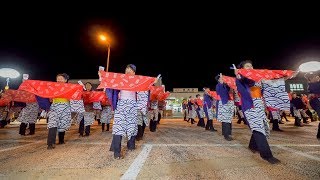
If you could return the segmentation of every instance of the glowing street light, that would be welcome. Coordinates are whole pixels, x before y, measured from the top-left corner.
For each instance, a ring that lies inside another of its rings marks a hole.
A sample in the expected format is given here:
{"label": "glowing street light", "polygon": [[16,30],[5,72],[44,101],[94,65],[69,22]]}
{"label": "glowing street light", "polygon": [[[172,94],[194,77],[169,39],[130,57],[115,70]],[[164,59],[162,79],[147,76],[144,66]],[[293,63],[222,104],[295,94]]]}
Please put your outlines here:
{"label": "glowing street light", "polygon": [[320,69],[320,62],[318,61],[312,61],[304,63],[299,66],[299,71],[302,72],[306,72],[304,73],[319,71]]}
{"label": "glowing street light", "polygon": [[20,74],[17,70],[10,68],[1,68],[0,71],[0,76],[6,78],[16,78],[20,76]]}
{"label": "glowing street light", "polygon": [[106,41],[107,38],[105,37],[107,36],[101,35],[99,37],[102,41]]}
{"label": "glowing street light", "polygon": [[110,50],[110,43],[107,42],[107,37],[105,35],[101,34],[102,35],[99,35],[100,40],[104,42],[106,42],[108,50],[107,61],[106,71],[107,73],[109,68],[109,64]]}
{"label": "glowing street light", "polygon": [[1,68],[0,71],[0,76],[4,78],[8,78],[6,80],[7,83],[5,87],[6,90],[9,89],[9,82],[10,78],[16,78],[20,76],[20,74],[17,70],[10,68]]}

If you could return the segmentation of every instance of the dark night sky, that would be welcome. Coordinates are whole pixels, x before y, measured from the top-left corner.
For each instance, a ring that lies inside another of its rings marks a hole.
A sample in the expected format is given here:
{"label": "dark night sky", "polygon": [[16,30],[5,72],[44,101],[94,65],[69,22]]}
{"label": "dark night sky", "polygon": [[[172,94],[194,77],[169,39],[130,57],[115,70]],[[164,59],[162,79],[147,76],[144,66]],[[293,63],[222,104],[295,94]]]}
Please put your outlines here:
{"label": "dark night sky", "polygon": [[[284,69],[296,69],[301,62],[320,57],[320,32],[316,21],[312,20],[312,15],[303,17],[299,15],[292,15],[284,12],[278,14],[261,12],[257,10],[246,13],[231,11],[215,12],[215,9],[205,9],[197,8],[197,14],[194,9],[182,9],[160,10],[150,9],[146,12],[135,9],[128,11],[124,10],[120,12],[116,10],[110,11],[105,8],[76,8],[60,10],[55,7],[51,10],[47,8],[23,9],[10,9],[10,16],[5,12],[1,12],[0,47],[0,67],[14,67],[22,73],[29,73],[31,79],[54,80],[57,73],[66,72],[73,78],[97,78],[97,70],[100,65],[105,66],[107,57],[106,48],[98,42],[96,36],[98,31],[105,30],[112,35],[110,63],[109,71],[122,73],[127,63],[137,64],[137,74],[151,76],[162,74],[164,83],[169,91],[176,87],[202,88],[204,86],[215,87],[214,76],[220,72],[229,75],[233,75],[229,68],[232,63],[238,64],[242,60],[249,58],[253,60],[255,68]],[[17,80],[12,83],[18,84]]]}

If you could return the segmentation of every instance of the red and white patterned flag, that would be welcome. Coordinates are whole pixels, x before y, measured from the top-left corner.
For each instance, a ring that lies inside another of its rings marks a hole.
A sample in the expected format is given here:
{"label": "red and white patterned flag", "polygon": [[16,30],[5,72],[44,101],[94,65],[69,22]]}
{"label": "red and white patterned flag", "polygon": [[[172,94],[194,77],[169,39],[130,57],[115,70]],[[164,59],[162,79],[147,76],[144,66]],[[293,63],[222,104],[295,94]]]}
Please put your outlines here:
{"label": "red and white patterned flag", "polygon": [[158,101],[163,101],[167,99],[169,97],[170,93],[171,92],[166,91],[168,92],[161,92],[158,96]]}
{"label": "red and white patterned flag", "polygon": [[137,91],[146,91],[150,89],[151,87],[155,82],[156,78],[154,77],[143,76],[137,75],[131,75],[119,73],[108,72],[102,71],[98,71],[100,72],[101,82],[99,86],[98,85],[98,89],[107,88],[120,90]]}
{"label": "red and white patterned flag", "polygon": [[85,104],[87,104],[95,102],[102,102],[107,101],[107,97],[105,93],[106,92],[100,91],[84,91],[83,94],[83,99]]}
{"label": "red and white patterned flag", "polygon": [[290,70],[276,70],[258,69],[239,69],[238,72],[243,76],[256,82],[258,82],[264,79],[264,80],[268,80],[277,79],[285,77],[289,77],[293,75],[294,71]]}
{"label": "red and white patterned flag", "polygon": [[9,100],[5,98],[1,98],[0,101],[0,107],[6,106],[9,105],[10,101]]}
{"label": "red and white patterned flag", "polygon": [[46,98],[64,98],[72,100],[78,100],[82,99],[82,94],[83,88],[81,85],[77,84],[64,83],[54,82],[45,81],[31,80],[26,80],[20,85],[19,90],[22,90],[27,91],[41,97]]}
{"label": "red and white patterned flag", "polygon": [[158,100],[158,96],[162,93],[164,93],[164,88],[161,86],[151,86],[150,89],[150,100]]}
{"label": "red and white patterned flag", "polygon": [[218,95],[216,91],[209,91],[209,93],[211,96],[212,97],[217,100],[220,100],[221,99],[219,95]]}
{"label": "red and white patterned flag", "polygon": [[36,102],[36,100],[35,95],[29,92],[21,90],[16,90],[8,89],[8,91],[7,89],[3,95],[3,97],[9,99],[11,101],[21,102],[25,103],[29,103]]}
{"label": "red and white patterned flag", "polygon": [[237,90],[236,83],[236,78],[234,77],[227,76],[223,75],[222,78],[224,83],[225,83],[231,88],[235,90]]}

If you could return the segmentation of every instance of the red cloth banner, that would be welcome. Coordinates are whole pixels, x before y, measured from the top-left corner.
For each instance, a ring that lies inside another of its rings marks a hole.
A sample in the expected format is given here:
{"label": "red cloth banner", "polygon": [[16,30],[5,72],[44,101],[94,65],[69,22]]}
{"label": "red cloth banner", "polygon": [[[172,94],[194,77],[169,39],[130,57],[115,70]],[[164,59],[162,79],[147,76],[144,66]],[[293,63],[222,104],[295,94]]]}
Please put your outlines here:
{"label": "red cloth banner", "polygon": [[171,92],[166,91],[168,92],[161,92],[158,96],[158,101],[163,101],[167,99],[169,97],[170,93]]}
{"label": "red cloth banner", "polygon": [[107,97],[105,93],[106,92],[100,91],[84,91],[83,94],[83,99],[85,104],[87,104],[95,102],[103,102],[107,101]]}
{"label": "red cloth banner", "polygon": [[154,77],[143,76],[137,75],[131,75],[119,73],[108,72],[102,71],[98,71],[100,72],[101,82],[99,86],[98,85],[98,89],[107,88],[120,90],[137,91],[146,91],[150,89],[151,87],[155,82],[156,78]]}
{"label": "red cloth banner", "polygon": [[1,107],[9,105],[10,101],[8,99],[2,98],[0,100],[0,107]]}
{"label": "red cloth banner", "polygon": [[44,98],[64,98],[74,100],[79,100],[82,98],[82,94],[83,88],[81,85],[77,84],[64,83],[54,82],[45,81],[33,80],[26,80],[20,85],[19,90],[24,90]]}
{"label": "red cloth banner", "polygon": [[158,100],[158,96],[162,93],[164,93],[164,88],[161,86],[151,86],[150,89],[150,100]]}
{"label": "red cloth banner", "polygon": [[222,78],[224,83],[225,83],[231,88],[235,90],[237,89],[236,84],[236,78],[234,77],[227,76],[223,75]]}
{"label": "red cloth banner", "polygon": [[3,97],[11,101],[13,101],[27,103],[37,102],[34,94],[31,93],[26,91],[20,90],[15,90],[9,89],[4,92]]}
{"label": "red cloth banner", "polygon": [[209,91],[209,95],[212,95],[210,96],[217,100],[221,100],[220,96],[215,92],[217,91]]}
{"label": "red cloth banner", "polygon": [[199,99],[196,99],[196,102],[198,106],[203,107],[203,100]]}
{"label": "red cloth banner", "polygon": [[258,69],[239,69],[238,72],[241,75],[256,82],[258,82],[262,80],[263,79],[268,80],[277,79],[285,77],[292,76],[294,72],[295,71],[289,70],[276,70]]}

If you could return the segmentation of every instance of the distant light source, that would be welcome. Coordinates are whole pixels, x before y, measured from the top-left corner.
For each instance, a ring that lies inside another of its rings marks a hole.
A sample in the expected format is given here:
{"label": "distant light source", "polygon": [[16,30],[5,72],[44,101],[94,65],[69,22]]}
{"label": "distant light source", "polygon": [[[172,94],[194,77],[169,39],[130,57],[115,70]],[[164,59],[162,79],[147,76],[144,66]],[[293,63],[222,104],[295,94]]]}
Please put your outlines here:
{"label": "distant light source", "polygon": [[20,74],[17,70],[10,68],[1,68],[0,71],[0,76],[6,78],[16,78],[20,76]]}
{"label": "distant light source", "polygon": [[9,88],[9,82],[10,80],[8,79],[13,78],[17,78],[21,75],[20,74],[17,70],[10,68],[1,68],[0,71],[0,76],[7,79],[6,80],[7,83],[5,87],[5,90],[8,90]]}
{"label": "distant light source", "polygon": [[307,73],[308,72],[312,72],[319,71],[320,69],[320,62],[318,61],[312,61],[304,63],[299,66],[299,71]]}
{"label": "distant light source", "polygon": [[99,36],[100,40],[105,41],[107,40],[106,36],[102,35]]}

